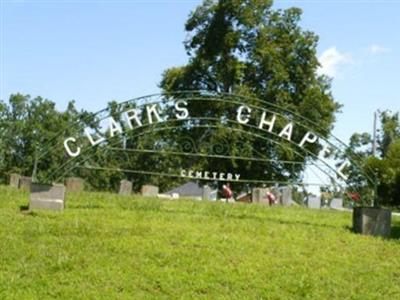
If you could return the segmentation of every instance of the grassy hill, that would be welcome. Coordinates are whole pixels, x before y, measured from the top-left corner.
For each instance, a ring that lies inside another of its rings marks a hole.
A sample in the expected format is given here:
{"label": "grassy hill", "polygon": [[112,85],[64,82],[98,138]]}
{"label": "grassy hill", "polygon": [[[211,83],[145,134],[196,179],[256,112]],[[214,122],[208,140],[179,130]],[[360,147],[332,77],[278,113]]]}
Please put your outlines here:
{"label": "grassy hill", "polygon": [[28,204],[28,195],[12,189],[0,186],[0,299],[149,299],[153,298],[258,299],[400,299],[400,219],[394,219],[394,237],[387,240],[353,234],[350,230],[351,213],[324,210],[317,211],[300,208],[267,207],[258,205],[212,203],[184,200],[174,201],[125,197],[104,193],[86,193],[68,196],[66,211],[57,213],[45,211],[25,212],[19,210]]}

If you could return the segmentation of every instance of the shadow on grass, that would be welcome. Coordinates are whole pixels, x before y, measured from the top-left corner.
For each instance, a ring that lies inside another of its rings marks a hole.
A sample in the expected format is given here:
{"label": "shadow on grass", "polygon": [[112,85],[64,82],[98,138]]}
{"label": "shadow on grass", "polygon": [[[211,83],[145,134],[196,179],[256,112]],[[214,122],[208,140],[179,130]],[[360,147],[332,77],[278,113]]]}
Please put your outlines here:
{"label": "shadow on grass", "polygon": [[29,211],[29,206],[27,205],[21,205],[20,208],[20,212],[25,212]]}
{"label": "shadow on grass", "polygon": [[20,211],[23,215],[36,217],[37,216],[39,215],[33,211],[29,210],[29,206],[27,205],[22,205],[18,208],[20,208]]}
{"label": "shadow on grass", "polygon": [[391,230],[391,234],[390,238],[392,239],[396,239],[400,240],[400,225],[394,225],[396,226],[392,226]]}
{"label": "shadow on grass", "polygon": [[[400,240],[400,225],[395,224],[397,225],[393,226],[393,224],[391,228],[391,233],[390,237],[385,238],[385,239],[396,240]],[[352,226],[344,226],[345,229],[355,234],[359,234],[354,231]]]}

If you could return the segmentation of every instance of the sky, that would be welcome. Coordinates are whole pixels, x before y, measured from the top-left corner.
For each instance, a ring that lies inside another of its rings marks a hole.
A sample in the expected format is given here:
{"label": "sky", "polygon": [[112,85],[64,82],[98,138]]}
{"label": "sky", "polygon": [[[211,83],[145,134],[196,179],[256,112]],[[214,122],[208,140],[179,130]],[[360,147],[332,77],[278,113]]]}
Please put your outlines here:
{"label": "sky", "polygon": [[[21,93],[45,97],[55,102],[60,110],[65,109],[68,101],[75,100],[78,108],[95,111],[105,108],[110,100],[122,101],[159,92],[158,84],[164,69],[185,64],[188,60],[182,43],[185,38],[184,24],[189,14],[201,1],[161,1],[127,1],[19,1],[1,0],[0,77],[0,99],[7,100],[12,93]],[[274,1],[273,8],[299,7],[303,9],[302,28],[315,32],[319,36],[318,55],[321,65],[319,72],[332,77],[332,90],[335,100],[343,105],[332,133],[346,142],[354,132],[372,132],[373,112],[378,109],[400,111],[400,97],[397,92],[400,85],[399,71],[400,67],[400,1],[366,1],[322,1],[282,1]]]}

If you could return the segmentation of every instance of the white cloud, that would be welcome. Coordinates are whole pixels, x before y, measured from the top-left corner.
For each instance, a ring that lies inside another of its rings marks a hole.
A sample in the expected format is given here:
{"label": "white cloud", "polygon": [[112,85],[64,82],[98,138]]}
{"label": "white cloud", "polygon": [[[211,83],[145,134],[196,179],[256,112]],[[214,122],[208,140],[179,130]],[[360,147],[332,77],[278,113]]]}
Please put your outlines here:
{"label": "white cloud", "polygon": [[347,53],[342,53],[337,50],[336,47],[331,47],[326,50],[320,55],[319,60],[321,66],[318,68],[317,73],[320,75],[326,75],[330,77],[334,77],[338,75],[340,68],[348,64],[352,64],[353,60],[351,55]]}
{"label": "white cloud", "polygon": [[388,53],[390,51],[389,49],[379,45],[375,44],[371,45],[368,48],[369,53],[374,54],[381,54]]}

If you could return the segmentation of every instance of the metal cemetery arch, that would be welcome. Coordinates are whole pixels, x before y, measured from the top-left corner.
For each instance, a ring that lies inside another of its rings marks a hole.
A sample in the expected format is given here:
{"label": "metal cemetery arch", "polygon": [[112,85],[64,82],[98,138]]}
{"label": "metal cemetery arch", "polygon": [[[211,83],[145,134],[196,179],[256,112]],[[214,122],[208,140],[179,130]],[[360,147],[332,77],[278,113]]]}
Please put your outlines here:
{"label": "metal cemetery arch", "polygon": [[[336,185],[342,188],[349,184],[343,170],[350,167],[358,171],[359,177],[370,186],[376,186],[376,181],[373,172],[362,168],[360,157],[350,151],[346,145],[314,122],[283,107],[258,99],[229,94],[198,91],[157,94],[137,98],[113,105],[73,124],[68,135],[64,132],[58,133],[44,148],[39,157],[39,171],[41,160],[45,159],[51,146],[64,150],[64,160],[58,167],[47,174],[44,180],[50,182],[60,181],[68,174],[78,169],[97,170],[170,177],[196,178],[207,181],[233,181],[255,185],[260,184],[329,185],[325,183],[315,183],[293,180],[295,171],[289,175],[287,165],[294,170],[304,164],[314,167]],[[154,165],[144,169],[127,168],[102,161],[93,161],[100,153],[105,154],[119,152],[122,156],[139,155],[158,157],[167,156],[169,160],[186,158],[191,159],[225,160],[231,162],[246,161],[261,164],[280,165],[286,172],[288,178],[277,180],[263,178],[233,177],[235,170],[182,170],[178,173],[179,165],[172,171],[154,171]],[[261,146],[269,144],[301,160],[283,160],[278,157],[267,157],[252,145],[256,143]],[[229,152],[230,140],[223,142],[226,137],[214,136],[221,134],[253,141],[242,146],[250,155],[233,154]],[[139,142],[135,145],[134,141],[139,141],[153,134],[162,134],[158,137],[169,136],[169,143],[163,145],[163,138],[157,139],[152,148],[140,147]],[[197,136],[190,135],[185,139],[184,131],[202,133]],[[325,159],[323,154],[330,154],[342,160]],[[208,135],[209,146],[205,147],[203,138]],[[220,175],[214,176],[212,171],[218,171]],[[175,139],[174,133],[179,133],[179,138]],[[135,147],[126,147],[130,142]],[[223,153],[224,147],[229,149]]]}

